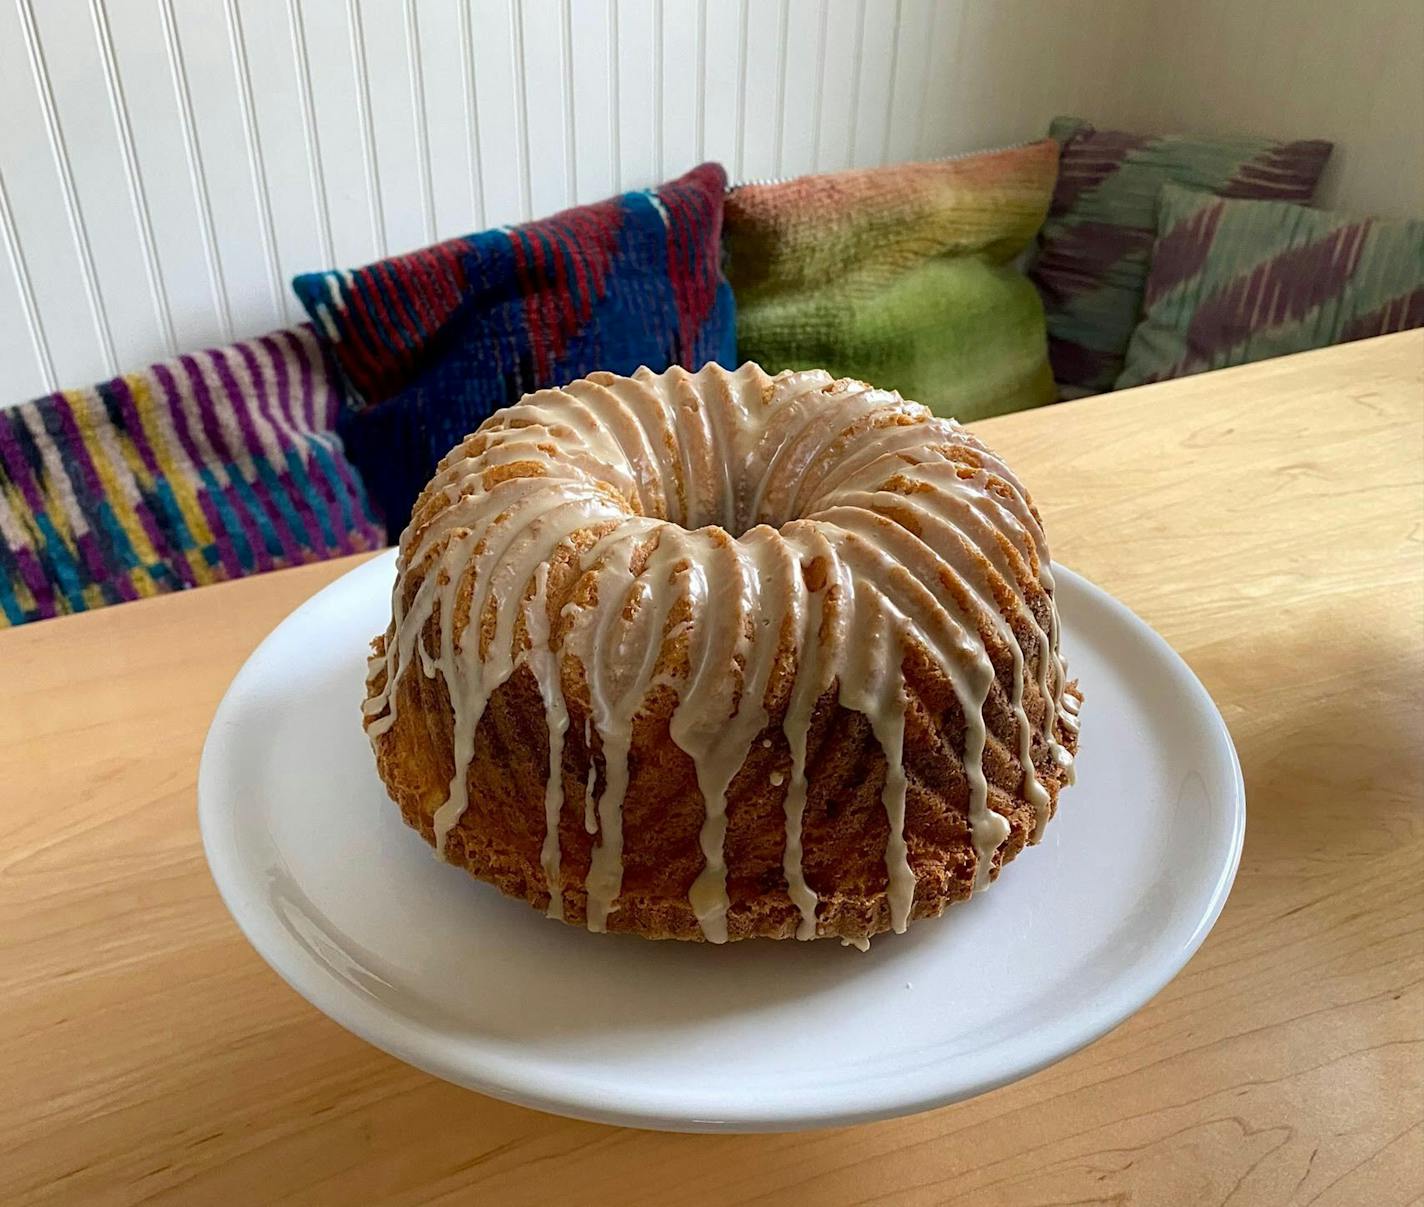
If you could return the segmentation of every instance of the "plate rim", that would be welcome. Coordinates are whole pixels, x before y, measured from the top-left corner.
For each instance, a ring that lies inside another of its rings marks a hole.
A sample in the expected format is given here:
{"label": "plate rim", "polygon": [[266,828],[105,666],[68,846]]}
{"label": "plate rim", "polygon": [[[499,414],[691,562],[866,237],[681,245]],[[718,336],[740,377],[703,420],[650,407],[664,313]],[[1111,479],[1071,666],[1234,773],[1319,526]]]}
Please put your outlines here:
{"label": "plate rim", "polygon": [[326,595],[350,588],[348,578],[378,573],[376,568],[394,561],[393,547],[346,571],[291,610],[247,656],[218,703],[204,741],[197,778],[197,813],[204,855],[221,900],[246,940],[282,981],[333,1022],[375,1047],[431,1075],[509,1103],[590,1122],[677,1132],[781,1132],[852,1125],[915,1114],[972,1098],[1030,1076],[1098,1041],[1148,1004],[1182,971],[1211,932],[1233,887],[1244,844],[1247,796],[1240,761],[1224,717],[1192,668],[1159,633],[1103,588],[1055,560],[1051,567],[1151,646],[1177,686],[1189,696],[1214,738],[1229,784],[1230,832],[1226,850],[1204,910],[1184,943],[1170,953],[1159,948],[1137,974],[1115,985],[1103,1009],[1076,1012],[1069,1020],[1019,1036],[1014,1058],[994,1073],[908,1096],[882,1090],[873,1096],[859,1083],[855,1105],[837,1097],[805,1096],[795,1109],[752,1097],[741,1103],[718,1102],[701,1111],[667,1101],[665,1092],[601,1094],[598,1085],[572,1074],[551,1086],[549,1072],[486,1050],[476,1068],[442,1059],[440,1033],[428,1025],[361,997],[287,935],[251,893],[251,872],[237,854],[236,834],[237,814],[222,808],[215,782],[222,736],[233,721],[225,716],[279,630],[318,606]]}

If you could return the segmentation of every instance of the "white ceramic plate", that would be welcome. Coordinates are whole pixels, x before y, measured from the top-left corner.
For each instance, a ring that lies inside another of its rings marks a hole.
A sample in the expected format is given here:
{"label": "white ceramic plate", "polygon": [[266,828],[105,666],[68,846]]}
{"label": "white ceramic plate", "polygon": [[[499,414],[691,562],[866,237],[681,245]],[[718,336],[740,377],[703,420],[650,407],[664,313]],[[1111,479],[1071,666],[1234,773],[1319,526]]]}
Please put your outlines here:
{"label": "white ceramic plate", "polygon": [[1058,573],[1065,653],[1086,694],[1078,777],[1040,846],[1025,851],[990,890],[861,954],[838,944],[753,941],[718,947],[587,933],[553,921],[435,859],[386,798],[358,719],[367,639],[387,624],[393,554],[360,566],[296,609],[251,656],[217,709],[198,777],[201,831],[214,879],[240,927],[273,968],[316,1007],[366,1040],[436,1075],[503,1099],[587,1119],[676,1130],[781,1130],[885,1118],[963,1099],[1030,1074],[1101,1036],[1150,1000],[1190,958],[1219,914],[1237,868],[1244,827],[1244,788],[1230,736],[1204,688],[1166,643],[1113,598],[1067,570]]}

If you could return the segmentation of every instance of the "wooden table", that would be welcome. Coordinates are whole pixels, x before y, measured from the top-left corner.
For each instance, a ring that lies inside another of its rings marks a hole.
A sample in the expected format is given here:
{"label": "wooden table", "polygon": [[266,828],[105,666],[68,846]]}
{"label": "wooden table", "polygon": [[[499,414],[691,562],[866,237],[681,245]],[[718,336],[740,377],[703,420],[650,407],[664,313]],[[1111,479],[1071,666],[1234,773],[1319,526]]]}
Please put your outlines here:
{"label": "wooden table", "polygon": [[439,1082],[363,1044],[290,992],[238,935],[207,876],[196,825],[194,786],[200,747],[217,699],[248,652],[294,605],[353,564],[332,563],[0,632],[0,1201],[244,1203],[467,1200],[504,1204],[941,1203],[1368,1204],[1414,1201],[1424,1192],[1424,498],[1424,332],[1415,332],[991,421],[980,428],[1036,491],[1058,557],[1118,595],[1181,650],[1218,701],[1239,747],[1250,801],[1246,847],[1234,893],[1206,946],[1168,989],[1110,1037],[1039,1075],[971,1102],[899,1121],[804,1135],[720,1137],[654,1134],[573,1122],[499,1103]]}

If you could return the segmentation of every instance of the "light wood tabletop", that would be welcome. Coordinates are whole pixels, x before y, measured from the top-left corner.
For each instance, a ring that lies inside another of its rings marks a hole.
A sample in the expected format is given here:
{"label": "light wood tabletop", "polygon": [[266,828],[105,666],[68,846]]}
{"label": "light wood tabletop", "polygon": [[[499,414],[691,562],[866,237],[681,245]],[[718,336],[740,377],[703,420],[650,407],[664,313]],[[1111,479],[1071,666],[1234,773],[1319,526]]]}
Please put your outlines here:
{"label": "light wood tabletop", "polygon": [[472,1201],[545,1207],[564,1204],[885,1203],[1380,1204],[1419,1201],[1424,1182],[1424,331],[1414,332],[989,421],[977,430],[1023,474],[1043,512],[1056,556],[1122,599],[1180,650],[1218,701],[1240,751],[1248,792],[1248,833],[1236,888],[1207,944],[1162,995],[1104,1040],[1034,1077],[969,1102],[903,1120],[801,1135],[685,1136],[603,1127],[509,1106],[432,1079],[350,1036],[285,987],[240,936],[208,877],[197,830],[194,781],[204,734],[223,689],[257,641],[300,601],[353,565],[349,559],[0,632],[0,1201],[229,1203]]}

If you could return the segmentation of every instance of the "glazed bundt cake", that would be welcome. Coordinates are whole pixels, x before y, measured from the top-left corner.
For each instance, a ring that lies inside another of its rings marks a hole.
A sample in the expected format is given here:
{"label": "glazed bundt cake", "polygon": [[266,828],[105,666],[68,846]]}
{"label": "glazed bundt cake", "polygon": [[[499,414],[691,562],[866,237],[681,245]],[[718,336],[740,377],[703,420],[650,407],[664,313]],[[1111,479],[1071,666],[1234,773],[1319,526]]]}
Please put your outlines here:
{"label": "glazed bundt cake", "polygon": [[895,394],[817,371],[768,374],[753,364],[619,376],[599,373],[500,410],[446,457],[419,499],[400,543],[391,626],[373,642],[363,715],[381,776],[404,817],[445,859],[566,922],[658,938],[837,937],[858,945],[969,896],[1040,835],[1073,771],[1079,697],[1060,657],[1050,558],[1036,509],[1013,473],[966,430]]}

